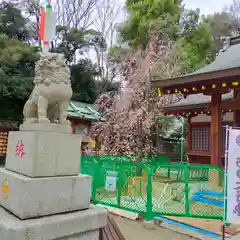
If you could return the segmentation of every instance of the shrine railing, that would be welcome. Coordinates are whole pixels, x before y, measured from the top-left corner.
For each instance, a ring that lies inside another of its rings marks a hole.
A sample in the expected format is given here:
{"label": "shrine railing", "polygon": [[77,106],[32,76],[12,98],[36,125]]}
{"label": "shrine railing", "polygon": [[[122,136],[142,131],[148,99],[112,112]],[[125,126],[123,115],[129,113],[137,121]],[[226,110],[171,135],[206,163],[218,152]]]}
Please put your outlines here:
{"label": "shrine railing", "polygon": [[92,176],[92,200],[94,204],[100,204],[139,213],[146,219],[151,219],[159,215],[190,217],[214,219],[223,219],[223,208],[224,190],[223,181],[224,175],[223,170],[217,167],[208,165],[172,164],[158,164],[158,162],[145,163],[133,162],[125,160],[115,160],[111,157],[103,158],[92,156],[85,156],[81,158],[82,174],[88,174]]}

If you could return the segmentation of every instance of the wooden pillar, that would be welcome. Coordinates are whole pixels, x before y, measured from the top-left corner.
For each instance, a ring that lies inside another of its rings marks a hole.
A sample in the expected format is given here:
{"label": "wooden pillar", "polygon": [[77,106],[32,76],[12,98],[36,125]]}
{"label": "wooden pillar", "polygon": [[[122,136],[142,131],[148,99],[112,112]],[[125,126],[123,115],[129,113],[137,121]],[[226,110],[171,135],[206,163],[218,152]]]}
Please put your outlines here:
{"label": "wooden pillar", "polygon": [[234,127],[240,127],[240,110],[236,110],[233,112],[234,120],[234,125],[233,123]]}
{"label": "wooden pillar", "polygon": [[[234,110],[233,113],[233,123],[234,127],[240,127],[240,110]],[[240,91],[238,89],[234,89],[234,98],[236,99],[238,95],[239,93],[240,95]]]}
{"label": "wooden pillar", "polygon": [[[192,130],[191,117],[189,116],[188,118],[187,131],[186,147],[186,149],[187,151],[185,152],[189,153],[191,151],[192,145]],[[189,162],[192,162],[191,156],[188,155],[188,158]]]}
{"label": "wooden pillar", "polygon": [[187,132],[187,140],[186,138],[187,142],[186,140],[187,148],[187,152],[190,152],[191,151],[192,139],[192,130],[191,117],[188,117]]}
{"label": "wooden pillar", "polygon": [[71,119],[70,122],[71,120],[72,133],[73,134],[77,133],[76,132],[76,128],[75,121]]}
{"label": "wooden pillar", "polygon": [[211,135],[210,139],[211,147],[210,152],[211,150],[211,165],[214,165],[221,166],[221,141],[221,109],[220,105],[221,101],[221,93],[216,91],[215,90],[212,94],[211,109]]}

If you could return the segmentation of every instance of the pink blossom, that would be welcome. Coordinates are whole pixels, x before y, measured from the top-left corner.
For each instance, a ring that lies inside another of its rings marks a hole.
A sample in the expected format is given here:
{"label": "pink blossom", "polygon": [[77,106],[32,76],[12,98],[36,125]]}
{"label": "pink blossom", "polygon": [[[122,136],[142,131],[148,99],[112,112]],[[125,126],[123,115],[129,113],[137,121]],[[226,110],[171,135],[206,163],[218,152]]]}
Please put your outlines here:
{"label": "pink blossom", "polygon": [[[98,122],[93,125],[92,132],[93,137],[99,141],[101,146],[101,153],[104,155],[122,155],[137,154],[137,158],[133,158],[133,161],[141,161],[147,154],[156,154],[156,150],[153,139],[156,137],[156,132],[153,131],[154,127],[161,128],[163,123],[156,122],[157,117],[162,116],[162,107],[181,100],[182,94],[174,95],[166,95],[159,97],[156,90],[151,88],[151,81],[152,77],[158,74],[164,78],[179,74],[180,68],[175,67],[179,64],[179,59],[177,49],[174,45],[169,44],[153,39],[146,50],[139,49],[136,53],[122,63],[122,79],[126,85],[126,89],[118,95],[113,96],[107,93],[102,95],[96,100],[96,104],[100,107],[103,112],[104,122]],[[123,94],[126,90],[128,94]]]}

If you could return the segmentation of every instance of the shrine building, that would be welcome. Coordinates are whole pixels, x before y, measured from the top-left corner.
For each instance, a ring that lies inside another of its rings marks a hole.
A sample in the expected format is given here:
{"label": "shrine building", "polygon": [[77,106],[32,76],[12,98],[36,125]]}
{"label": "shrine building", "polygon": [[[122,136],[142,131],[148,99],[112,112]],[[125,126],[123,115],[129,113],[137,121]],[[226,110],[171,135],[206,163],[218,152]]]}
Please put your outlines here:
{"label": "shrine building", "polygon": [[240,36],[235,36],[226,38],[222,49],[214,61],[208,65],[190,74],[185,75],[168,79],[164,79],[156,78],[152,80],[152,87],[160,89],[161,94],[169,94],[182,93],[185,98],[177,102],[164,108],[165,115],[177,115],[182,116],[188,119],[187,149],[187,153],[190,163],[196,163],[216,165],[222,167],[224,166],[224,154],[226,133],[225,128],[226,125],[231,126],[240,127],[240,40]]}

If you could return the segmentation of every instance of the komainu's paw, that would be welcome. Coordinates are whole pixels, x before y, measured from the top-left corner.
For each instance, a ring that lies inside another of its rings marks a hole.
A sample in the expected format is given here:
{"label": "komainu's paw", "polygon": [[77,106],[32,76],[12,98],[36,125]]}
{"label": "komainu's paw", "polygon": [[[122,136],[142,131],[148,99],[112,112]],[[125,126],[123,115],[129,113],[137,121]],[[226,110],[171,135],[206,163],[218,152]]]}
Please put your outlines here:
{"label": "komainu's paw", "polygon": [[47,118],[40,117],[38,120],[39,123],[50,123],[50,120]]}
{"label": "komainu's paw", "polygon": [[64,119],[65,120],[60,120],[60,124],[65,125],[70,125],[70,122],[69,121]]}
{"label": "komainu's paw", "polygon": [[25,120],[24,123],[32,123],[30,124],[34,123],[37,123],[37,118],[29,118]]}
{"label": "komainu's paw", "polygon": [[50,121],[55,124],[59,124],[59,121],[57,119],[54,119]]}

